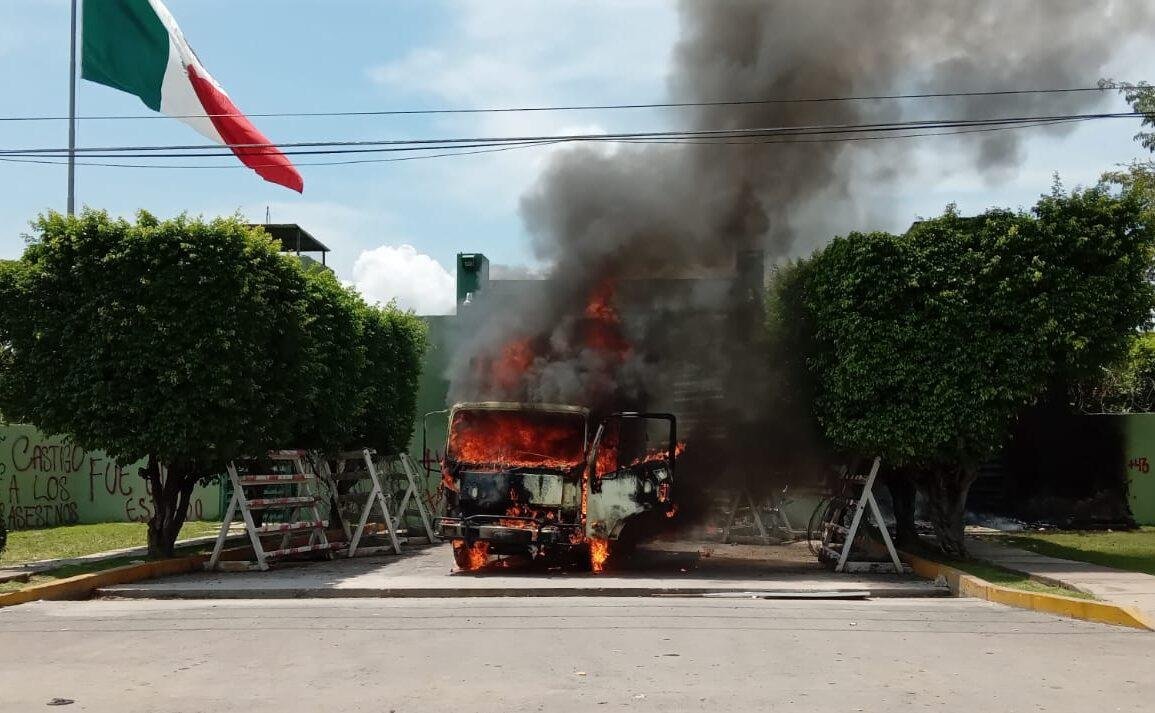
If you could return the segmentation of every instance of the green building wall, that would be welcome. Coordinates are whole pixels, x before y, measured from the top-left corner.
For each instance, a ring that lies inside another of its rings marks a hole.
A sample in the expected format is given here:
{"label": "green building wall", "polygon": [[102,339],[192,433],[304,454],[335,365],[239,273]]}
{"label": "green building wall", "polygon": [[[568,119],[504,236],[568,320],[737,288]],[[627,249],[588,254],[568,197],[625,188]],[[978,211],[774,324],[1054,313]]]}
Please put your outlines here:
{"label": "green building wall", "polygon": [[[102,451],[87,451],[69,443],[62,436],[47,436],[31,426],[0,424],[0,516],[9,530],[49,527],[60,525],[111,522],[146,522],[151,516],[151,499],[147,491],[146,482],[139,474],[144,461],[121,467]],[[195,489],[189,512],[189,520],[218,520],[220,516],[220,486],[212,485]]]}
{"label": "green building wall", "polygon": [[1126,470],[1128,477],[1128,495],[1130,508],[1136,521],[1143,525],[1155,525],[1155,414],[1136,414],[1120,417],[1126,420],[1124,429],[1126,449],[1122,465]]}

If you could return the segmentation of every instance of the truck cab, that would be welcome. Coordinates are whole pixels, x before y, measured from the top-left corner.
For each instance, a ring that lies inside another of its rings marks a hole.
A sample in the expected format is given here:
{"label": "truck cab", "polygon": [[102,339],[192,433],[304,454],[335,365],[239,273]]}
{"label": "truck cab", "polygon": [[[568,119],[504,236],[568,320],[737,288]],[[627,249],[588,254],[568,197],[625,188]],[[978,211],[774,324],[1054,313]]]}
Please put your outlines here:
{"label": "truck cab", "polygon": [[[590,412],[585,408],[569,405],[502,402],[457,403],[448,413],[448,437],[441,466],[447,509],[436,525],[441,536],[452,541],[455,561],[463,569],[478,569],[492,555],[525,555],[559,562],[592,556],[595,569],[608,550],[608,542],[619,538],[628,520],[647,512],[673,513],[672,493],[675,455],[675,420],[671,414],[617,413],[605,419],[590,440]],[[662,447],[654,448],[653,427],[636,428],[639,423],[656,422],[665,428]]]}

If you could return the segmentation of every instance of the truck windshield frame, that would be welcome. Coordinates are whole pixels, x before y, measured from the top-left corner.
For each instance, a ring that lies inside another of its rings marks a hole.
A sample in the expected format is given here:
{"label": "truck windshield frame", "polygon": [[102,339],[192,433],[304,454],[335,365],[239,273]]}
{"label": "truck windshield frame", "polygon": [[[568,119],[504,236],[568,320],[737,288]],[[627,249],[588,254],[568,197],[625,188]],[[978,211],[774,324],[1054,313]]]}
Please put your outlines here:
{"label": "truck windshield frame", "polygon": [[588,416],[582,410],[511,407],[505,408],[464,406],[453,409],[449,420],[446,459],[456,463],[500,467],[544,467],[568,470],[584,464],[587,445]]}

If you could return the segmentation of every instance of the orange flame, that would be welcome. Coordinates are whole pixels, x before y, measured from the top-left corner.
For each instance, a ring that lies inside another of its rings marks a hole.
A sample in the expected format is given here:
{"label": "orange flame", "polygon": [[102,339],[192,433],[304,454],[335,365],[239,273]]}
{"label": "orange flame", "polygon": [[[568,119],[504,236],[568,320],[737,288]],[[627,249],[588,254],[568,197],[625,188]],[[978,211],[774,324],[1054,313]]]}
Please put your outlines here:
{"label": "orange flame", "polygon": [[609,554],[609,541],[601,538],[589,538],[591,568],[594,573],[600,573],[604,571],[605,563]]}
{"label": "orange flame", "polygon": [[473,542],[471,545],[467,545],[464,540],[456,539],[451,542],[455,552],[467,548],[468,565],[464,568],[468,571],[474,571],[482,568],[487,564],[489,543],[481,540]]}
{"label": "orange flame", "polygon": [[585,419],[580,413],[566,413],[475,409],[456,411],[451,427],[447,457],[462,462],[513,467],[551,467],[569,470],[583,461]]}
{"label": "orange flame", "polygon": [[442,471],[441,486],[446,489],[456,492],[459,490],[458,486],[450,474],[450,473],[445,464],[443,462],[442,467]]}
{"label": "orange flame", "polygon": [[530,338],[521,338],[508,343],[503,349],[500,357],[492,366],[492,378],[500,388],[507,391],[515,389],[521,382],[523,376],[533,363],[535,356]]}
{"label": "orange flame", "polygon": [[539,510],[517,502],[517,492],[511,488],[510,496],[515,503],[507,508],[505,513],[511,519],[501,519],[497,522],[500,526],[530,529],[535,528],[535,523],[525,520],[511,518],[532,518],[537,521],[555,522],[559,516],[555,510]]}
{"label": "orange flame", "polygon": [[613,304],[615,285],[611,279],[605,279],[595,290],[589,299],[583,313],[585,318],[581,334],[583,345],[602,354],[608,361],[621,363],[631,353],[632,348],[622,332],[620,318]]}

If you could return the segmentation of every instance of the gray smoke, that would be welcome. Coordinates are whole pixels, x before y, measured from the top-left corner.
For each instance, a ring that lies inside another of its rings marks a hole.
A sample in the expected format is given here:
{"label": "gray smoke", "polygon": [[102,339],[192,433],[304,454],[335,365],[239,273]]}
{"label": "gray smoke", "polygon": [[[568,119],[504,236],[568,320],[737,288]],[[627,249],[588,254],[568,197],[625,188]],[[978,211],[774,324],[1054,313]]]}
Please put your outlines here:
{"label": "gray smoke", "polygon": [[[682,36],[674,51],[669,85],[671,102],[697,102],[736,99],[863,96],[889,94],[1094,86],[1112,56],[1128,38],[1150,31],[1155,3],[1127,0],[688,0],[680,3]],[[860,176],[874,183],[901,175],[919,141],[966,149],[968,164],[957,167],[998,174],[1021,161],[1024,131],[1069,132],[1070,125],[1047,128],[976,133],[944,139],[893,139],[847,142],[625,147],[612,153],[584,147],[559,155],[521,205],[539,259],[557,262],[559,274],[631,269],[639,263],[656,272],[731,265],[736,249],[764,248],[772,260],[792,253],[796,242],[815,231],[803,218],[814,215],[820,202],[826,214],[852,213]],[[691,111],[689,125],[701,130],[874,123],[907,118],[979,118],[1079,113],[1105,100],[1101,94],[1085,93],[956,98],[952,99],[706,107]]]}
{"label": "gray smoke", "polygon": [[[732,273],[743,251],[763,251],[769,264],[824,244],[836,231],[872,227],[890,212],[862,198],[863,191],[905,175],[919,146],[941,148],[945,157],[959,157],[958,171],[977,170],[994,181],[1019,164],[1026,132],[1066,132],[1070,124],[932,138],[777,143],[693,143],[674,145],[583,146],[558,153],[520,205],[537,259],[554,266],[547,289],[497,307],[452,367],[454,397],[500,396],[492,383],[469,366],[497,354],[511,338],[535,335],[550,345],[516,397],[587,402],[592,389],[605,396],[605,380],[618,381],[622,392],[661,404],[680,379],[714,379],[709,389],[734,404],[715,415],[732,432],[758,435],[777,406],[766,379],[759,375],[758,318],[742,290],[679,291],[681,304],[667,311],[651,302],[624,315],[624,329],[639,351],[624,364],[601,364],[571,339],[589,295],[607,280],[688,278]],[[1155,3],[1127,0],[682,0],[681,37],[673,52],[668,99],[685,102],[1093,86],[1120,45],[1152,25]],[[876,123],[907,119],[979,118],[1080,113],[1108,99],[1096,92],[894,101],[849,101],[704,107],[675,114],[675,124],[703,130]],[[682,355],[676,366],[649,349],[652,344]]]}

